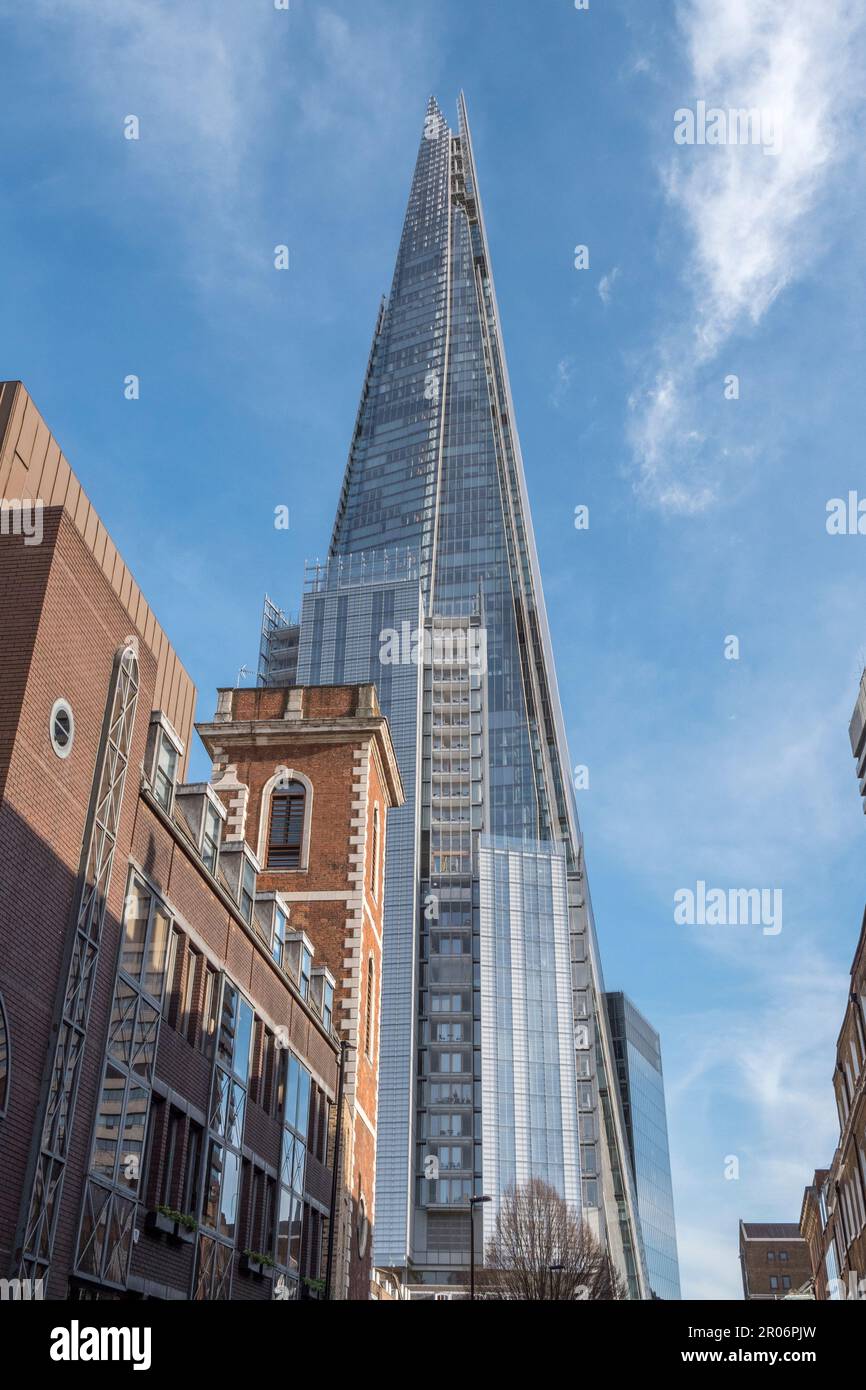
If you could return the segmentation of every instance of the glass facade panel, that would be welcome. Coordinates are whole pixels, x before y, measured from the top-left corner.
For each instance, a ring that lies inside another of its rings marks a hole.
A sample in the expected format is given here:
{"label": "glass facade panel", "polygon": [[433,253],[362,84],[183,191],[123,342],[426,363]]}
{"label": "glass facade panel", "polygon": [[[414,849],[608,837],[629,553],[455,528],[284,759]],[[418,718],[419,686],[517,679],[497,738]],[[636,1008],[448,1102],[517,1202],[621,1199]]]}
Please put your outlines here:
{"label": "glass facade panel", "polygon": [[619,992],[606,995],[631,1162],[636,1186],[640,1221],[650,1286],[656,1297],[675,1300],[681,1298],[662,1064],[659,1037],[627,997]]}
{"label": "glass facade panel", "polygon": [[[297,651],[299,684],[373,681],[390,724],[407,803],[388,815],[374,1259],[377,1265],[465,1269],[470,1244],[466,1197],[481,1189],[492,1197],[477,1225],[487,1235],[504,1186],[523,1177],[542,1176],[577,1204],[591,1202],[633,1296],[648,1293],[619,1106],[610,1104],[611,1048],[574,796],[466,110],[461,97],[457,131],[450,129],[434,99],[428,104],[390,293],[378,317],[327,562],[308,567]],[[471,1106],[479,1143],[459,1159],[472,1167],[466,1177],[425,1177],[427,1141],[455,1104]],[[281,644],[294,646],[295,623],[279,620],[269,600],[263,630],[262,680],[279,682]],[[595,1118],[586,1161],[608,1157],[581,1192],[577,1095],[577,1069],[588,1084],[586,1111]],[[440,1223],[434,1207],[464,1205]]]}

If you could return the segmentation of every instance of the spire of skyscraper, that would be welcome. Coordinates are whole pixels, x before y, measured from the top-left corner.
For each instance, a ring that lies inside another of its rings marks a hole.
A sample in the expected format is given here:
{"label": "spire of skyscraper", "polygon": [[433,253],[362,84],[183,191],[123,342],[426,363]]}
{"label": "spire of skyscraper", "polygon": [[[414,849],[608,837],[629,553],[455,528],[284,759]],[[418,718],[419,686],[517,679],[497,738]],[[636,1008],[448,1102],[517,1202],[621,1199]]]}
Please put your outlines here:
{"label": "spire of skyscraper", "polygon": [[[450,129],[434,97],[427,104],[391,290],[378,315],[327,562],[310,570],[301,621],[298,679],[303,683],[374,680],[391,725],[407,794],[406,806],[389,814],[374,1253],[377,1265],[408,1270],[428,1281],[462,1279],[473,1238],[479,1254],[493,1231],[499,1197],[509,1186],[541,1177],[581,1210],[636,1298],[648,1293],[577,813],[465,99],[460,93],[457,132]],[[468,1198],[490,1196],[474,1224]]]}

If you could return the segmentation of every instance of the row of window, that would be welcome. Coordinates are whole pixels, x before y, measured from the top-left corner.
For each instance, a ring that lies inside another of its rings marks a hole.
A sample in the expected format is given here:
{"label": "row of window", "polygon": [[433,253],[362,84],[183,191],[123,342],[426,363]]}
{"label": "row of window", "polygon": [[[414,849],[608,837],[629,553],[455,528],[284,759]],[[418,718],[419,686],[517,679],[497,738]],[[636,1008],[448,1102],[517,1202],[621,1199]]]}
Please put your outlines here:
{"label": "row of window", "polygon": [[[194,793],[184,808],[186,822],[205,865],[234,899],[242,916],[265,939],[277,964],[293,979],[304,1000],[312,1005],[330,1031],[332,1026],[335,981],[328,971],[312,971],[313,947],[304,934],[289,932],[287,912],[277,894],[257,894],[257,862],[244,842],[221,845],[222,823],[226,813],[214,793]],[[266,871],[290,871],[307,867],[311,798],[309,784],[293,777],[275,781],[262,811],[268,815],[267,835],[262,838]],[[186,801],[186,788],[176,786],[179,751],[160,716],[152,724],[151,779],[156,800],[170,814],[177,800]],[[375,900],[380,893],[381,827],[380,808],[376,803],[372,816],[368,887]],[[372,1059],[374,981],[368,978],[366,1037],[366,1054]]]}
{"label": "row of window", "polygon": [[[258,1236],[255,1249],[274,1259],[291,1277],[298,1272],[304,1205],[304,1175],[308,1149],[322,1164],[327,1160],[329,1103],[301,1062],[258,1016],[235,985],[212,967],[173,924],[164,904],[133,874],[127,896],[102,1088],[96,1120],[90,1172],[114,1189],[181,1213],[202,1230],[197,1259],[196,1298],[224,1297],[230,1276],[230,1247],[237,1243],[242,1218]],[[206,1130],[180,1109],[152,1095],[158,1026],[161,1015],[212,1059],[212,1082]],[[277,1180],[271,1183],[270,1203],[265,1175],[244,1159],[244,1130],[249,1098],[283,1122]],[[125,1276],[119,1265],[109,1278],[122,1284]],[[251,1196],[257,1182],[260,1197]]]}
{"label": "row of window", "polygon": [[[305,1002],[311,1005],[331,1032],[335,981],[327,970],[313,971],[313,946],[303,934],[290,932],[288,912],[276,893],[257,893],[257,863],[245,842],[221,843],[222,821],[226,813],[214,794],[175,786],[177,753],[164,729],[160,725],[154,753],[153,793],[164,810],[171,811],[175,801],[182,807],[185,823],[207,868],[234,900],[244,920],[263,938],[277,964],[291,977]],[[271,829],[268,844],[268,864],[282,869],[299,866],[305,825],[306,787],[294,780],[275,791],[271,799]],[[191,975],[187,987],[191,995],[184,1003],[179,1030],[186,1033],[196,979]]]}
{"label": "row of window", "polygon": [[852,1016],[853,1026],[848,1042],[848,1053],[841,1058],[837,1065],[837,1078],[836,1091],[840,1120],[840,1127],[844,1130],[859,1081],[866,1063],[866,993],[862,993],[858,996],[852,995]]}

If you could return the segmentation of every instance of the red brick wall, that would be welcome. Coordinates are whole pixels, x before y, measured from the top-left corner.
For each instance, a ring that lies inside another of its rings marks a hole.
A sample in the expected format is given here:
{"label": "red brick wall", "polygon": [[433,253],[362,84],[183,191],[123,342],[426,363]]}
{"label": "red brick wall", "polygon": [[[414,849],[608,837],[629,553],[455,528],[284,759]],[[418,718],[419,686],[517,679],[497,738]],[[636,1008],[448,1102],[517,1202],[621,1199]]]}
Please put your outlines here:
{"label": "red brick wall", "polygon": [[[375,1140],[372,1130],[376,1127],[382,963],[381,952],[388,792],[375,741],[366,730],[335,729],[329,740],[304,728],[304,720],[286,720],[285,737],[263,747],[228,726],[222,762],[234,768],[238,780],[249,788],[245,838],[254,851],[259,851],[263,791],[281,765],[304,775],[313,787],[309,861],[305,870],[260,873],[258,889],[311,897],[291,900],[290,928],[305,932],[315,947],[315,964],[326,964],[336,979],[334,1021],[352,1047],[347,1053],[347,1109],[350,1131],[345,1159],[344,1237],[349,1297],[369,1298],[371,1236],[361,1258],[357,1230],[358,1200],[363,1191],[369,1220],[374,1220]],[[283,719],[287,695],[285,690],[240,690],[233,693],[233,715],[236,722]],[[356,709],[357,693],[353,687],[324,687],[304,691],[304,718],[350,717]],[[373,894],[371,868],[374,808],[379,814],[377,887]],[[368,962],[373,959],[371,1057],[367,1053]],[[353,895],[333,901],[316,900],[312,895],[325,892]]]}
{"label": "red brick wall", "polygon": [[[53,1059],[53,1028],[58,980],[65,982],[64,946],[68,943],[94,771],[116,650],[135,630],[127,610],[66,513],[54,507],[45,511],[43,544],[25,547],[21,538],[0,536],[0,672],[0,985],[10,1029],[12,1065],[8,1112],[0,1127],[0,1277],[8,1274],[43,1080]],[[157,674],[157,660],[142,639],[139,649],[140,693],[69,1153],[48,1295],[63,1298],[72,1261],[104,1055],[130,855],[220,963],[225,958],[231,974],[270,1020],[287,1025],[293,1042],[333,1097],[337,1080],[336,1053],[278,975],[267,953],[245,933],[157,816],[139,797],[139,783]],[[164,1022],[156,1074],[201,1109],[206,1109],[210,1066]],[[75,739],[69,758],[59,759],[51,747],[48,728],[51,706],[60,695],[69,699],[75,717]],[[169,1264],[190,1258],[186,1249],[173,1257],[144,1237],[136,1248],[135,1271],[171,1283]]]}
{"label": "red brick wall", "polygon": [[[12,1066],[9,1112],[0,1129],[0,1260],[7,1268],[43,1076],[53,1057],[51,1034],[56,986],[67,941],[92,782],[115,653],[132,629],[129,617],[65,512],[46,509],[42,546],[25,547],[20,539],[3,537],[0,557],[1,591],[13,623],[0,625],[0,665],[9,651],[17,675],[14,683],[2,683],[0,725],[6,733],[18,719],[14,747],[5,749],[8,767],[0,810],[0,982],[11,1032]],[[116,858],[95,985],[94,1018],[105,1018],[115,969],[128,849],[156,673],[154,657],[143,645],[140,652],[141,686]],[[69,1260],[75,1237],[83,1171],[88,1158],[93,1106],[101,1076],[103,1031],[91,1027],[87,1037],[55,1251],[57,1271]],[[48,728],[51,706],[60,695],[70,700],[75,720],[75,739],[70,757],[58,759],[50,744]],[[25,627],[38,611],[28,658]],[[60,1274],[52,1277],[49,1293],[64,1292]],[[24,607],[16,617],[16,593]]]}

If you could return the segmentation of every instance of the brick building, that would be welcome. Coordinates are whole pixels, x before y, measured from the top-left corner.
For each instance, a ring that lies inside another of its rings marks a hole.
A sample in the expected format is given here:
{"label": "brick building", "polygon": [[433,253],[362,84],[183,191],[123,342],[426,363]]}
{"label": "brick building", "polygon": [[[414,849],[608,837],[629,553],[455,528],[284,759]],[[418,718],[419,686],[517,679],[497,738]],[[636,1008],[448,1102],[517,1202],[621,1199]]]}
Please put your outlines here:
{"label": "brick building", "polygon": [[766,1301],[783,1298],[797,1290],[809,1279],[811,1270],[807,1245],[796,1223],[748,1223],[741,1220],[739,1224],[739,1249],[744,1298],[748,1301]]}
{"label": "brick building", "polygon": [[[186,783],[196,690],[23,386],[4,382],[0,387],[0,672],[0,1214],[0,1277],[22,1278],[51,1298],[286,1298],[319,1293],[330,1275],[332,1297],[368,1297],[375,1125],[376,1042],[381,928],[377,902],[387,809],[402,797],[388,730],[370,686],[267,692],[287,716],[275,728],[256,691],[221,692],[215,725],[203,727],[218,770],[217,785]],[[239,754],[257,714],[268,727],[254,730],[247,764]],[[213,727],[226,747],[232,741],[232,763],[215,750]],[[247,793],[237,771],[255,763]],[[340,1094],[347,1124],[337,1124]]]}
{"label": "brick building", "polygon": [[[362,1299],[369,1295],[372,1268],[370,1233],[374,1212],[385,830],[387,808],[403,803],[402,787],[387,728],[372,685],[355,686],[222,690],[213,723],[197,727],[213,762],[212,785],[227,805],[231,828],[261,865],[258,891],[277,894],[290,910],[293,931],[310,940],[335,981],[334,1008],[346,1054],[342,1090],[344,1120],[339,1160],[343,1198],[336,1225],[332,1295]],[[300,845],[287,864],[278,841],[286,816],[297,821]],[[301,829],[301,805],[307,810]]]}
{"label": "brick building", "polygon": [[[812,1183],[805,1190],[801,1214],[801,1229],[811,1251],[813,1289],[817,1299],[866,1298],[866,917],[865,913],[852,965],[849,991],[837,1044],[833,1083],[840,1127],[839,1141],[829,1168],[816,1171]],[[866,802],[866,674],[864,670],[848,733],[862,795]]]}
{"label": "brick building", "polygon": [[833,1082],[840,1126],[839,1141],[829,1168],[816,1171],[812,1182],[805,1190],[799,1227],[810,1248],[812,1283],[816,1299],[866,1298],[866,920],[864,916],[851,973],[851,985],[837,1045]]}
{"label": "brick building", "polygon": [[815,1170],[813,1182],[805,1189],[799,1225],[800,1231],[809,1249],[810,1269],[810,1287],[816,1300],[826,1300],[829,1296],[825,1243],[827,1182],[830,1176],[829,1169]]}

